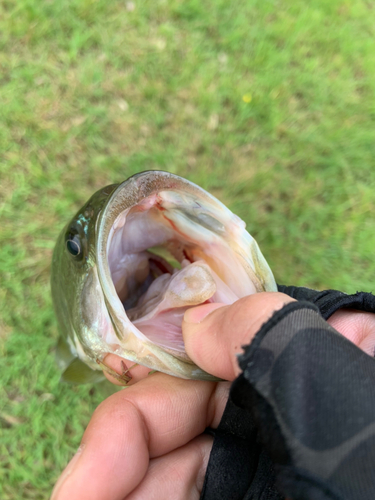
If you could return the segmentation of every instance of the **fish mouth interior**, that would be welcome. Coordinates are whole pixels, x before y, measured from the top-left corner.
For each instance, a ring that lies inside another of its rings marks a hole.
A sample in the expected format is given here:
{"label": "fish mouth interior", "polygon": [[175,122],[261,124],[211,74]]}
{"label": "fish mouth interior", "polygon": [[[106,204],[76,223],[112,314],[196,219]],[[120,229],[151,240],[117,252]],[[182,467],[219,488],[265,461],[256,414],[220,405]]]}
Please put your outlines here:
{"label": "fish mouth interior", "polygon": [[[190,307],[212,302],[232,303],[242,296],[228,277],[241,270],[236,255],[225,240],[225,225],[215,216],[197,202],[178,192],[166,191],[152,194],[136,205],[126,209],[118,215],[111,229],[108,240],[107,251],[110,272],[116,291],[130,321],[152,342],[181,356],[185,353],[181,327],[184,313]],[[253,285],[249,283],[246,292],[250,294],[256,291]]]}

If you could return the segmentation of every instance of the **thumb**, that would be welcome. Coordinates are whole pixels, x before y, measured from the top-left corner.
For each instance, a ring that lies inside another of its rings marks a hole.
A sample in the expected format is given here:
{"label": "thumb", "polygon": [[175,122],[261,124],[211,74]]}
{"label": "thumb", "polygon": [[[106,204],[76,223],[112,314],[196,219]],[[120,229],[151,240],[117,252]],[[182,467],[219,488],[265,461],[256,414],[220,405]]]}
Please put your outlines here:
{"label": "thumb", "polygon": [[202,369],[220,378],[227,380],[234,380],[240,372],[236,356],[243,351],[242,347],[250,343],[263,324],[272,316],[274,312],[282,308],[285,304],[295,300],[284,294],[276,292],[262,292],[242,298],[230,305],[218,303],[207,304],[190,309],[186,311],[182,325],[182,329],[187,355]]}

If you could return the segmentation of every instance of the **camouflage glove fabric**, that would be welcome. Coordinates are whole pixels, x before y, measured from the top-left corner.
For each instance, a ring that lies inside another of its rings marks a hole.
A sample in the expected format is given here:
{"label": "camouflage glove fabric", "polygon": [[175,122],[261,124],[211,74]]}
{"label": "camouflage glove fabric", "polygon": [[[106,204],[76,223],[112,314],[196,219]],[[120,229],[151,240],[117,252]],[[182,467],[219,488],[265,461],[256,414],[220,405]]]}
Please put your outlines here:
{"label": "camouflage glove fabric", "polygon": [[326,499],[351,500],[375,498],[375,477],[373,471],[375,457],[375,361],[328,325],[321,316],[327,318],[341,307],[375,312],[375,296],[364,293],[349,295],[334,291],[318,292],[309,289],[293,287],[279,287],[279,290],[303,301],[289,304],[279,311],[264,325],[239,359],[239,363],[243,372],[232,384],[229,400],[218,428],[213,432],[215,437],[201,498],[205,500],[222,499],[241,500],[279,500],[286,499],[321,500]]}

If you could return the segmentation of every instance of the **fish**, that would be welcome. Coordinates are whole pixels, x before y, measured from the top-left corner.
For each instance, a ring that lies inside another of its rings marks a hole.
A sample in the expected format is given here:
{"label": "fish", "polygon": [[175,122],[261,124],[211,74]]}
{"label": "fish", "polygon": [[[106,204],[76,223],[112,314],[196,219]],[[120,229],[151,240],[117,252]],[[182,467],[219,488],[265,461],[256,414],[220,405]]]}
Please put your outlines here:
{"label": "fish", "polygon": [[248,295],[265,291],[278,291],[274,277],[254,238],[247,232],[245,223],[216,198],[189,180],[168,172],[153,170],[136,174],[119,184],[112,184],[97,191],[62,230],[54,247],[51,275],[51,289],[54,308],[61,336],[57,346],[57,355],[63,382],[90,383],[103,380],[103,370],[126,384],[131,379],[127,369],[120,374],[107,365],[105,360],[108,354],[115,354],[129,366],[129,362],[185,379],[216,380],[213,376],[196,366],[186,354],[182,334],[182,320],[187,309],[202,304],[217,302],[228,304]]}

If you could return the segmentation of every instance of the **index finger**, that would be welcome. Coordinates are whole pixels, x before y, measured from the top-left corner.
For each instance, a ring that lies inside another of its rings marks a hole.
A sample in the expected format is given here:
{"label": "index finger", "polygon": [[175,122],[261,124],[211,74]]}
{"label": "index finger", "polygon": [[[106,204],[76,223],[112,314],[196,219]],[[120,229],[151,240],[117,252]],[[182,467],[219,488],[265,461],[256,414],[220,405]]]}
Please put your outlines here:
{"label": "index finger", "polygon": [[218,425],[227,399],[229,384],[184,380],[158,373],[150,376],[136,384],[113,395],[102,403],[96,410],[83,436],[81,450],[72,460],[54,489],[53,500],[108,500],[121,500],[138,485],[146,473],[150,458],[163,455],[185,444],[201,433],[209,426],[214,427]]}

